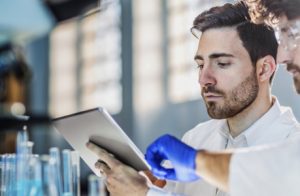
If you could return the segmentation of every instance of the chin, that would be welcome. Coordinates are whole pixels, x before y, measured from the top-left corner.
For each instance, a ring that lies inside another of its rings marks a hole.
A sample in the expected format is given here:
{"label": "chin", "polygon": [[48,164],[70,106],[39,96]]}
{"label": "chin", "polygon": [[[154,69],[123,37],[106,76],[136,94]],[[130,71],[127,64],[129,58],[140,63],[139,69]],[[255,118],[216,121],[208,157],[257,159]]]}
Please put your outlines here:
{"label": "chin", "polygon": [[209,109],[208,108],[207,112],[210,117],[210,118],[215,119],[223,119],[227,118],[227,115],[223,115],[225,114],[222,112]]}

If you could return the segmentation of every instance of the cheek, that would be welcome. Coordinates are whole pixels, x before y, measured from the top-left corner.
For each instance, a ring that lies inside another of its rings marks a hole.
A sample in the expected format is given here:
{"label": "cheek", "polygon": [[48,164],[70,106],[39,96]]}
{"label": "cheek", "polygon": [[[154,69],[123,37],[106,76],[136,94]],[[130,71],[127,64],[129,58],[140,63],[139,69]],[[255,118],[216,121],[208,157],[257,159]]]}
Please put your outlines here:
{"label": "cheek", "polygon": [[288,59],[288,54],[286,50],[280,45],[279,44],[277,51],[277,57],[276,59],[277,63],[284,63],[287,59],[288,61],[287,57]]}
{"label": "cheek", "polygon": [[296,50],[295,50],[293,63],[300,67],[300,46],[298,46]]}
{"label": "cheek", "polygon": [[219,73],[218,73],[217,77],[218,85],[224,87],[222,88],[227,89],[229,90],[235,88],[239,84],[245,79],[244,76],[248,76],[250,72],[251,71],[246,68],[243,69],[241,68],[237,69],[229,69],[225,71],[224,70]]}
{"label": "cheek", "polygon": [[217,88],[221,90],[225,93],[228,93],[232,91],[241,83],[242,80],[243,79],[236,75],[236,76],[229,75],[231,76],[226,76],[220,77],[217,84]]}

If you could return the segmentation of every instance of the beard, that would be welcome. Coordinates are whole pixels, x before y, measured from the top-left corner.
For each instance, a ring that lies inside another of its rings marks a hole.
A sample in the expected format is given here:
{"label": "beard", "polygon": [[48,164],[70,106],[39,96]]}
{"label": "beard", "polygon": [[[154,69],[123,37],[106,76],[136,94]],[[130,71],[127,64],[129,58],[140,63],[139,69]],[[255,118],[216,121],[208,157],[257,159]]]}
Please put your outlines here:
{"label": "beard", "polygon": [[300,77],[299,76],[297,77],[293,77],[294,85],[294,87],[297,93],[300,94]]}
{"label": "beard", "polygon": [[[214,119],[223,119],[232,117],[236,115],[241,112],[254,102],[258,94],[259,87],[255,71],[253,71],[245,80],[241,82],[238,86],[228,93],[226,93],[218,89],[213,86],[204,87],[201,93],[206,105],[209,116]],[[218,103],[214,101],[206,101],[203,95],[204,91],[206,93],[211,92],[222,96],[224,100],[223,103]]]}
{"label": "beard", "polygon": [[[295,89],[298,94],[300,94],[300,77],[299,75],[295,77],[293,77],[294,85]],[[290,63],[288,64],[287,65],[287,71],[291,71],[293,69],[300,73],[300,66],[296,64]]]}

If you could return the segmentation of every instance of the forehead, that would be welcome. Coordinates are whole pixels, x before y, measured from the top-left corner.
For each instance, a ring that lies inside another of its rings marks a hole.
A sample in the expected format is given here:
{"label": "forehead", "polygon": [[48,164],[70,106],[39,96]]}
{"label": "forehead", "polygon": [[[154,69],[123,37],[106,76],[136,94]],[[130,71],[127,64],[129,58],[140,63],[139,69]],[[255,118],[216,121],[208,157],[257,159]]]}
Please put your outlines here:
{"label": "forehead", "polygon": [[202,34],[199,40],[199,42],[197,54],[205,56],[205,55],[209,55],[213,53],[227,53],[232,54],[235,56],[243,55],[248,54],[245,48],[244,47],[236,29],[237,28],[228,27],[225,27],[221,28],[215,28],[207,30],[203,33]]}

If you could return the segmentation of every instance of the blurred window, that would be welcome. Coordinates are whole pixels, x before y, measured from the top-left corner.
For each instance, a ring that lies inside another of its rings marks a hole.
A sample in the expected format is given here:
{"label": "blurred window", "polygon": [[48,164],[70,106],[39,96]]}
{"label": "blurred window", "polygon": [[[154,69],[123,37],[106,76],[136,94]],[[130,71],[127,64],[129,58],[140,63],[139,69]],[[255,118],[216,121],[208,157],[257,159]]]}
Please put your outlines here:
{"label": "blurred window", "polygon": [[120,18],[121,13],[120,2],[115,0],[103,0],[101,5],[100,12],[95,12],[81,18],[65,22],[56,27],[51,35],[50,60],[50,99],[49,110],[52,116],[59,116],[100,106],[107,108],[111,113],[115,114],[120,112],[122,108],[122,94],[121,77],[122,73],[121,66],[121,41]]}
{"label": "blurred window", "polygon": [[134,20],[133,31],[133,48],[134,54],[133,59],[134,65],[133,70],[134,82],[133,86],[134,92],[134,104],[137,109],[141,111],[149,110],[149,108],[160,107],[162,103],[164,95],[163,80],[163,54],[162,49],[164,42],[162,35],[162,28],[161,24],[162,16],[162,7],[161,0],[151,0],[149,1],[133,0],[133,16]]}
{"label": "blurred window", "polygon": [[190,32],[194,18],[203,11],[208,9],[213,6],[224,4],[226,2],[233,2],[228,0],[203,0],[199,1],[189,0],[184,1],[180,0],[155,0],[147,1],[133,0],[133,17],[134,21],[133,25],[134,77],[134,101],[135,105],[139,110],[143,110],[159,108],[166,103],[181,103],[198,99],[200,98],[200,88],[198,82],[198,70],[194,58],[198,45],[198,41]]}
{"label": "blurred window", "polygon": [[194,18],[203,11],[208,9],[213,6],[221,5],[227,2],[233,2],[226,0],[203,0],[199,1],[189,0],[185,1],[179,0],[168,0],[167,6],[168,40],[168,93],[170,101],[174,103],[177,103],[194,100],[200,98],[200,87],[198,83],[198,71],[196,63],[194,61],[194,56],[196,53],[198,45],[198,41],[190,32]]}

